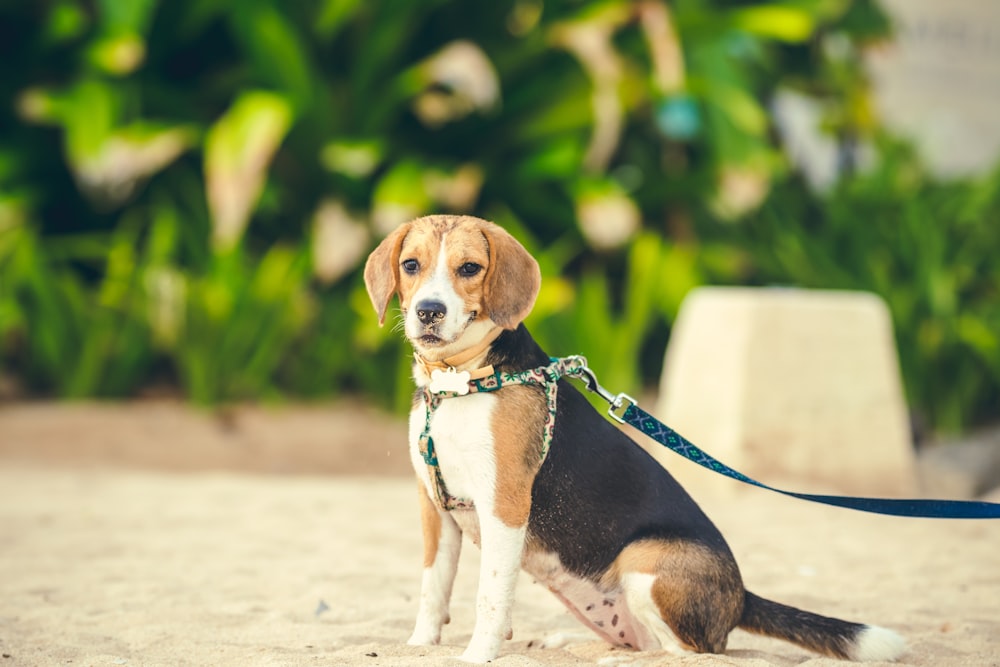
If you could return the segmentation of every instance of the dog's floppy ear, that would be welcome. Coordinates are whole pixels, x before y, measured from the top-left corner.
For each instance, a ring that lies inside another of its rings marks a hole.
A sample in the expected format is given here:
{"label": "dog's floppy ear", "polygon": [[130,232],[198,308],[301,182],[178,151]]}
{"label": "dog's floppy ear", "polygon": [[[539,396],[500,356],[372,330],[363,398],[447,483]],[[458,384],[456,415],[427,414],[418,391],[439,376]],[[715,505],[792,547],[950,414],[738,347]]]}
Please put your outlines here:
{"label": "dog's floppy ear", "polygon": [[397,291],[399,283],[399,260],[402,244],[409,229],[409,223],[402,225],[385,238],[369,256],[364,271],[365,282],[369,296],[378,315],[380,326],[384,324],[385,316],[390,301]]}
{"label": "dog's floppy ear", "polygon": [[530,312],[540,289],[541,277],[537,262],[514,237],[498,226],[491,224],[482,230],[489,246],[490,262],[485,279],[484,292],[484,304],[487,314],[492,321],[504,328],[514,330]]}

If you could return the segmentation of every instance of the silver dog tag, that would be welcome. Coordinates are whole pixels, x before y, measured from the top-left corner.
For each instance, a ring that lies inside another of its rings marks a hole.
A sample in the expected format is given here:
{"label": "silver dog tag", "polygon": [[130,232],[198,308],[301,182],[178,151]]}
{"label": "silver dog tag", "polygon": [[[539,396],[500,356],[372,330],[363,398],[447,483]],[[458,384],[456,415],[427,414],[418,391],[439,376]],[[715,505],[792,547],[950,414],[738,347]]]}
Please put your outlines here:
{"label": "silver dog tag", "polygon": [[446,371],[436,370],[431,371],[431,382],[429,386],[430,391],[434,393],[454,393],[458,395],[465,395],[469,393],[469,384],[471,377],[470,373],[467,371],[458,372],[452,369]]}

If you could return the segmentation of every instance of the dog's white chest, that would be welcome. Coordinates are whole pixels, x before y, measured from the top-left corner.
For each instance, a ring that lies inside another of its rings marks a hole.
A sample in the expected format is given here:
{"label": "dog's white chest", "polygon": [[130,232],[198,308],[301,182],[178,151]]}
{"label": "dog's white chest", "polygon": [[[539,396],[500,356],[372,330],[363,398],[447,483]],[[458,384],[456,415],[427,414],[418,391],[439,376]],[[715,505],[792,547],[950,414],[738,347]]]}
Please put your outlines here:
{"label": "dog's white chest", "polygon": [[[479,507],[493,505],[496,485],[496,465],[493,434],[491,429],[492,415],[497,402],[496,397],[488,393],[477,393],[464,396],[443,399],[431,415],[430,436],[439,469],[448,493],[453,497],[471,500]],[[422,401],[410,412],[409,439],[411,460],[418,476],[425,485],[431,497],[435,497],[436,480],[432,476],[432,471],[420,450],[420,438],[425,429],[427,410]]]}

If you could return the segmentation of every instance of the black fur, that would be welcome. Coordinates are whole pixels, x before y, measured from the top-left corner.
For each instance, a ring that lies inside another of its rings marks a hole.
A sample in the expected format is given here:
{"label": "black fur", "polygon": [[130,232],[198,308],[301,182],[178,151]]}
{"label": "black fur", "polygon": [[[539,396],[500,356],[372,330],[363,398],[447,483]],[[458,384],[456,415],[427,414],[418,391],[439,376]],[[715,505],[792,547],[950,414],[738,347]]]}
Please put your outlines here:
{"label": "black fur", "polygon": [[[555,435],[550,450],[536,478],[532,491],[532,510],[529,522],[529,532],[548,549],[558,553],[564,566],[576,574],[588,577],[599,577],[627,544],[642,538],[681,539],[699,542],[729,559],[733,557],[722,535],[690,496],[657,461],[598,412],[568,379],[559,384]],[[549,358],[521,324],[517,330],[505,333],[495,342],[488,359],[499,371],[514,372],[547,365]]]}
{"label": "black fur", "polygon": [[819,615],[768,600],[747,592],[745,596],[744,612],[738,626],[747,631],[779,638],[834,657],[843,658],[850,658],[850,649],[854,644],[859,633],[865,629],[865,625]]}
{"label": "black fur", "polygon": [[[734,626],[756,633],[783,639],[817,652],[839,658],[849,658],[865,625],[834,619],[766,600],[744,590],[735,559],[723,536],[681,485],[649,454],[598,412],[568,379],[559,383],[556,426],[552,445],[534,481],[528,531],[530,540],[536,540],[546,549],[557,553],[564,567],[577,575],[598,581],[626,545],[638,539],[649,538],[696,543],[708,548],[715,557],[719,581],[711,577],[697,582],[701,595],[684,599],[671,622],[675,633],[699,651],[722,652],[725,647],[725,637]],[[516,372],[548,365],[551,360],[521,324],[516,330],[503,333],[495,342],[486,360],[499,371]],[[718,617],[728,600],[733,615],[727,620]],[[727,627],[707,631],[713,620]]]}

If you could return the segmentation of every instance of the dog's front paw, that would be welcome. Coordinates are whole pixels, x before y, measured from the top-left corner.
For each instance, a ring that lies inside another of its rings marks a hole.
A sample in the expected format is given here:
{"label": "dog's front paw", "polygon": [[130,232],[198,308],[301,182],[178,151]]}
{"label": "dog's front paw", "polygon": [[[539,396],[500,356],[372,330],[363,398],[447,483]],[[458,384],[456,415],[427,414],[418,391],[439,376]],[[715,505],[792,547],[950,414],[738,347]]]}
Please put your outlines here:
{"label": "dog's front paw", "polygon": [[483,664],[492,660],[496,657],[497,653],[493,651],[486,651],[472,650],[471,647],[465,650],[459,658],[463,662],[475,664]]}
{"label": "dog's front paw", "polygon": [[476,637],[475,634],[466,649],[460,657],[460,660],[470,663],[479,664],[488,662],[496,658],[499,652],[500,640],[492,637]]}
{"label": "dog's front paw", "polygon": [[444,613],[418,614],[416,620],[413,632],[407,642],[407,644],[417,646],[437,645],[440,644],[441,632],[442,627],[450,622],[450,617],[446,610]]}
{"label": "dog's front paw", "polygon": [[439,629],[435,631],[429,628],[424,628],[417,626],[407,641],[407,645],[417,646],[439,645],[441,633]]}

